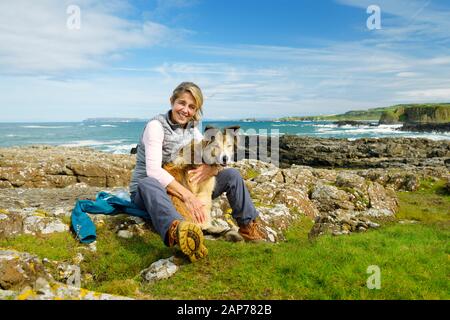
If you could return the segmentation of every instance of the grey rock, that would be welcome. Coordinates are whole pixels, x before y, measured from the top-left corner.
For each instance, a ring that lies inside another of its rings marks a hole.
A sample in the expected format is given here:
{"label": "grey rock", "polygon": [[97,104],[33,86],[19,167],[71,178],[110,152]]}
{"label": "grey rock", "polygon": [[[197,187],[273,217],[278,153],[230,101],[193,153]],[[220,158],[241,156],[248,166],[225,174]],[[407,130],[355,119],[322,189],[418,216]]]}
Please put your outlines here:
{"label": "grey rock", "polygon": [[122,238],[129,239],[133,237],[134,235],[133,233],[127,230],[120,230],[117,234],[118,236]]}
{"label": "grey rock", "polygon": [[150,265],[150,267],[145,269],[141,271],[141,275],[146,281],[151,282],[157,281],[171,277],[178,270],[178,266],[173,262],[175,257],[171,257],[167,259],[162,259],[155,262]]}
{"label": "grey rock", "polygon": [[36,216],[37,215],[30,215],[23,220],[23,232],[26,234],[46,234],[58,232],[65,232],[69,230],[69,226],[65,224],[60,220],[56,218]]}
{"label": "grey rock", "polygon": [[244,241],[244,239],[237,231],[233,230],[230,230],[226,232],[224,236],[226,240],[226,241],[233,242],[237,242]]}

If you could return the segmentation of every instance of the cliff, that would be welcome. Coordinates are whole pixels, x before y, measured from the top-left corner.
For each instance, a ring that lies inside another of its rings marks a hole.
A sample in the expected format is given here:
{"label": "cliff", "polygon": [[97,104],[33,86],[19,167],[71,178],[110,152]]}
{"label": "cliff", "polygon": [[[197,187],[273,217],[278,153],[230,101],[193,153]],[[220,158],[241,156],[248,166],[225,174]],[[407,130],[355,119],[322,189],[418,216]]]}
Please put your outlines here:
{"label": "cliff", "polygon": [[364,121],[377,120],[382,119],[381,124],[401,123],[409,119],[410,122],[432,122],[436,123],[441,122],[450,122],[450,103],[434,103],[432,104],[403,104],[386,107],[375,108],[371,108],[367,110],[352,110],[341,114],[337,114],[313,116],[293,116],[280,118],[279,121]]}
{"label": "cliff", "polygon": [[400,105],[393,109],[389,109],[384,111],[381,115],[379,122],[380,124],[411,123],[445,123],[450,122],[450,104],[432,104],[428,105]]}

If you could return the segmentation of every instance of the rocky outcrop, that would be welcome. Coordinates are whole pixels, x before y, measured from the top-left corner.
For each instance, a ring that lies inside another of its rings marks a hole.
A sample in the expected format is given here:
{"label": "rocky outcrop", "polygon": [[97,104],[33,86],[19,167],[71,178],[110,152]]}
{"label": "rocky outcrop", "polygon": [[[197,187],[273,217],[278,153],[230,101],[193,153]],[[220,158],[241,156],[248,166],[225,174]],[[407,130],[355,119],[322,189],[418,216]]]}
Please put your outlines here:
{"label": "rocky outcrop", "polygon": [[[317,164],[326,162],[331,166],[363,167],[367,169],[339,170],[312,167],[294,164],[283,169],[257,160],[242,160],[233,164],[242,174],[256,206],[260,212],[268,240],[276,242],[284,239],[283,231],[301,215],[314,219],[325,216],[331,217],[335,215],[337,220],[348,215],[352,216],[383,217],[395,214],[397,203],[393,190],[417,191],[420,179],[429,176],[446,178],[450,175],[443,159],[449,158],[450,146],[448,142],[435,142],[422,139],[362,139],[357,142],[331,139],[319,139],[284,136],[280,145],[281,152],[296,155],[295,162]],[[80,199],[94,199],[99,191],[116,192],[116,189],[101,185],[96,187],[96,178],[103,174],[103,181],[116,181],[127,187],[133,165],[134,156],[107,154],[84,148],[32,147],[1,149],[1,165],[4,173],[16,163],[23,172],[39,167],[51,177],[58,174],[79,180],[81,172],[86,180],[65,187],[44,183],[46,187],[27,188],[37,182],[50,181],[44,173],[36,181],[35,176],[19,175],[21,180],[2,180],[14,185],[21,185],[21,187],[3,189],[0,195],[0,237],[9,237],[21,234],[44,234],[56,232],[67,232],[69,217],[76,201]],[[231,241],[240,241],[237,226],[231,216],[227,199],[224,194],[213,202],[213,225],[225,231],[220,236]],[[129,217],[117,218],[100,215],[91,215],[94,222],[100,225],[112,220],[112,227],[119,237],[129,238],[149,231],[149,226],[141,219]],[[436,166],[422,166],[412,159],[417,159]],[[115,176],[120,167],[125,177],[120,176],[110,179],[110,175]],[[51,167],[55,162],[59,169],[42,169]],[[26,163],[18,159],[28,159]],[[68,159],[66,164],[62,159]]]}
{"label": "rocky outcrop", "polygon": [[[355,169],[380,168],[400,168],[406,170],[413,171],[417,168],[428,169],[450,168],[450,141],[434,141],[426,139],[408,138],[368,138],[351,141],[340,139],[326,139],[285,135],[280,137],[279,144],[279,158],[281,167],[288,168],[293,164],[315,167]],[[62,188],[80,183],[103,188],[109,188],[119,186],[128,186],[132,171],[135,165],[135,155],[114,155],[96,151],[88,148],[72,148],[45,146],[0,148],[0,188]]]}
{"label": "rocky outcrop", "polygon": [[[420,178],[429,176],[448,177],[449,173],[440,161],[449,156],[450,144],[420,139],[407,139],[387,140],[380,144],[378,139],[362,139],[357,143],[343,140],[302,138],[287,136],[282,142],[283,152],[289,151],[294,154],[308,154],[308,157],[297,157],[296,162],[313,162],[319,158],[326,159],[325,154],[330,154],[329,164],[343,164],[373,163],[375,167],[382,163],[375,160],[387,159],[391,156],[400,157],[432,159],[440,165],[425,167],[409,165],[394,167],[338,171],[331,169],[303,166],[294,164],[286,168],[279,168],[271,164],[255,160],[243,160],[232,165],[240,171],[256,205],[261,213],[261,218],[266,230],[267,239],[274,242],[284,239],[283,232],[299,215],[315,219],[322,216],[334,214],[340,217],[346,215],[385,216],[394,214],[396,210],[396,198],[392,190],[404,190],[413,191],[418,188]],[[16,163],[24,171],[39,167],[46,168],[66,157],[68,164],[60,164],[58,169],[43,171],[63,175],[73,173],[77,182],[80,172],[87,178],[93,178],[64,187],[25,188],[38,180],[21,174],[23,184],[17,188],[5,188],[0,194],[0,237],[9,237],[21,234],[43,234],[57,232],[67,232],[69,218],[75,202],[80,199],[94,199],[99,191],[118,191],[105,186],[89,187],[88,183],[96,184],[94,178],[104,174],[104,181],[110,181],[109,174],[114,175],[120,167],[124,172],[124,177],[117,177],[115,181],[122,181],[123,185],[127,185],[126,177],[130,177],[134,157],[102,153],[84,148],[62,149],[55,147],[1,149],[3,169]],[[232,241],[241,241],[226,198],[224,194],[213,202],[213,224],[225,231],[221,236]],[[91,215],[95,223],[103,224],[108,220],[115,221],[112,226],[119,237],[129,238],[150,230],[145,222],[135,218],[118,219],[101,215]],[[49,181],[43,173],[40,181]],[[28,162],[17,160],[28,157]],[[18,185],[14,179],[9,183]],[[368,155],[379,156],[372,159]],[[347,154],[354,154],[353,159]]]}
{"label": "rocky outcrop", "polygon": [[[391,173],[387,171],[363,170],[352,172],[339,172],[329,169],[319,169],[294,165],[289,168],[281,169],[273,165],[255,160],[244,160],[232,165],[239,170],[244,178],[255,204],[260,212],[261,221],[266,232],[267,240],[275,242],[284,240],[284,230],[300,217],[304,216],[314,219],[319,216],[335,213],[340,216],[349,212],[372,216],[383,215],[393,215],[396,210],[396,197],[390,190],[404,188],[415,189],[419,183],[408,173]],[[67,232],[70,215],[76,201],[80,199],[94,199],[98,191],[117,192],[115,188],[104,188],[87,186],[84,182],[64,188],[14,188],[4,189],[0,195],[0,237],[10,237],[22,234],[44,234],[56,232]],[[119,237],[128,238],[150,231],[150,227],[142,219],[121,215],[113,217],[102,215],[90,215],[97,226],[109,223]],[[212,216],[214,225],[225,231],[219,236],[231,241],[239,241],[238,227],[231,215],[231,210],[224,194],[213,202]]]}
{"label": "rocky outcrop", "polygon": [[401,131],[418,132],[450,132],[450,122],[446,122],[448,123],[406,123],[401,127],[397,129]]}
{"label": "rocky outcrop", "polygon": [[341,120],[337,121],[334,121],[333,124],[335,124],[339,127],[346,126],[367,126],[367,125],[371,126],[375,126],[379,125],[375,122],[367,121],[348,120],[347,120]]}
{"label": "rocky outcrop", "polygon": [[81,288],[56,281],[47,265],[49,261],[28,253],[11,250],[0,250],[0,299],[15,300],[129,300],[129,298],[90,291]]}
{"label": "rocky outcrop", "polygon": [[92,186],[107,187],[111,187],[125,185],[129,183],[131,171],[134,167],[135,163],[135,157],[128,155],[117,155],[112,157],[108,154],[102,152],[98,152],[88,148],[78,148],[43,146],[24,147],[0,148],[0,188],[14,188],[18,187],[29,188],[41,188],[64,187],[78,183],[85,183]]}
{"label": "rocky outcrop", "polygon": [[39,234],[46,234],[58,232],[65,232],[69,230],[68,225],[64,223],[59,219],[54,217],[46,216],[44,211],[34,210],[31,208],[26,208],[28,209],[10,211],[3,209],[1,210],[0,219],[0,238],[12,237],[21,234],[30,234],[34,235]]}
{"label": "rocky outcrop", "polygon": [[450,168],[450,140],[434,141],[428,139],[410,138],[365,138],[352,141],[341,139],[326,139],[286,135],[279,138],[279,150],[280,166],[287,167],[293,164],[316,167],[343,168],[351,169],[356,168],[402,168],[406,170],[414,169],[414,167],[423,168],[429,167],[434,168]]}

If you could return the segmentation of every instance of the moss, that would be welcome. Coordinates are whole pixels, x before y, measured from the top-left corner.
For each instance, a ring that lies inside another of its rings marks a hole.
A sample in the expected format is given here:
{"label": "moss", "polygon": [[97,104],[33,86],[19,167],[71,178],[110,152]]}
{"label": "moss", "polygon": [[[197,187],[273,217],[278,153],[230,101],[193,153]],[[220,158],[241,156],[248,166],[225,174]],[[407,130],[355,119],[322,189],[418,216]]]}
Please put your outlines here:
{"label": "moss", "polygon": [[114,280],[105,282],[100,286],[98,287],[98,291],[110,294],[118,295],[123,296],[133,296],[139,293],[139,289],[140,285],[139,283],[132,279],[126,279],[124,280]]}
{"label": "moss", "polygon": [[44,217],[48,217],[51,215],[48,212],[42,209],[36,209],[34,212],[34,214],[37,216]]}
{"label": "moss", "polygon": [[36,295],[36,291],[35,293],[32,289],[27,289],[16,297],[17,300],[25,300],[31,297]]}
{"label": "moss", "polygon": [[243,179],[246,180],[252,180],[256,177],[260,175],[260,172],[252,168],[249,168],[244,174]]}
{"label": "moss", "polygon": [[302,216],[304,215],[304,212],[302,211],[297,207],[293,207],[289,209],[291,214],[293,215]]}
{"label": "moss", "polygon": [[273,208],[276,206],[273,204],[269,204],[263,203],[256,199],[253,199],[253,203],[257,208],[260,207]]}

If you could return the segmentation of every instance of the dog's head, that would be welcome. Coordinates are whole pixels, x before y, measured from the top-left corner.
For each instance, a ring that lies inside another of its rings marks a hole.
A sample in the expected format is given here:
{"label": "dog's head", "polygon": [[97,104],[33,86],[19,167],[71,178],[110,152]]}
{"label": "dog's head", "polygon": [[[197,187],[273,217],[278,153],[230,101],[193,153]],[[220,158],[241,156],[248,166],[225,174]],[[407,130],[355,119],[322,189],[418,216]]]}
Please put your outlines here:
{"label": "dog's head", "polygon": [[219,164],[223,166],[227,165],[234,160],[234,152],[236,149],[238,142],[238,133],[241,126],[232,126],[226,127],[221,130],[217,128],[210,126],[206,126],[204,131],[203,152],[203,162],[211,165],[214,164]]}

